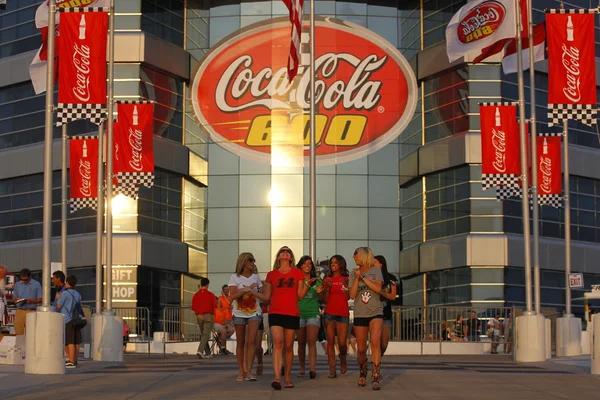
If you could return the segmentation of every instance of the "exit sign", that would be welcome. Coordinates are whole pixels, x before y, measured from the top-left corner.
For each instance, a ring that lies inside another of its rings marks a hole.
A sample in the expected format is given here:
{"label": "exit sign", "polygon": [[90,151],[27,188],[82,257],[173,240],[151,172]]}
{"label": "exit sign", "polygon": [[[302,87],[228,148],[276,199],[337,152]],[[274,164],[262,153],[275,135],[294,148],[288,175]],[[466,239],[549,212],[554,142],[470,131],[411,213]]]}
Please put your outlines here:
{"label": "exit sign", "polygon": [[572,288],[582,288],[584,287],[583,278],[583,274],[579,273],[571,273],[573,274],[569,274],[569,287]]}

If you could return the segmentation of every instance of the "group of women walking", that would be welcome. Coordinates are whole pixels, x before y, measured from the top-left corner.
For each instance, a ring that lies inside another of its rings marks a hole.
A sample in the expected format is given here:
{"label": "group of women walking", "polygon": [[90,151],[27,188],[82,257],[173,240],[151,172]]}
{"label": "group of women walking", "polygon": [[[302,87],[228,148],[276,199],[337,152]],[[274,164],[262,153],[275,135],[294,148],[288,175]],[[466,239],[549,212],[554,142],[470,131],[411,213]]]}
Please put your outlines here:
{"label": "group of women walking", "polygon": [[374,256],[369,247],[358,247],[352,255],[356,266],[351,272],[343,255],[333,255],[328,262],[328,270],[324,277],[320,277],[311,258],[304,255],[297,263],[291,249],[285,246],[278,250],[272,269],[261,282],[252,253],[239,254],[235,271],[230,280],[229,285],[233,303],[233,321],[236,332],[237,345],[236,352],[239,370],[238,381],[252,381],[257,379],[252,373],[254,358],[258,360],[256,375],[262,375],[262,334],[264,330],[262,313],[267,312],[273,348],[273,361],[274,379],[270,385],[276,390],[294,387],[291,377],[294,342],[297,337],[300,366],[298,377],[306,377],[306,350],[308,346],[308,374],[311,379],[316,379],[316,344],[321,324],[320,304],[325,303],[325,308],[322,317],[325,325],[329,371],[328,378],[337,378],[336,339],[339,353],[339,372],[344,375],[347,371],[347,341],[350,318],[348,300],[354,300],[354,332],[356,337],[359,372],[358,386],[366,386],[368,377],[367,338],[371,348],[371,377],[373,390],[379,390],[381,378],[381,359],[389,340],[391,325],[391,303],[396,297],[396,278],[388,272],[384,256]]}

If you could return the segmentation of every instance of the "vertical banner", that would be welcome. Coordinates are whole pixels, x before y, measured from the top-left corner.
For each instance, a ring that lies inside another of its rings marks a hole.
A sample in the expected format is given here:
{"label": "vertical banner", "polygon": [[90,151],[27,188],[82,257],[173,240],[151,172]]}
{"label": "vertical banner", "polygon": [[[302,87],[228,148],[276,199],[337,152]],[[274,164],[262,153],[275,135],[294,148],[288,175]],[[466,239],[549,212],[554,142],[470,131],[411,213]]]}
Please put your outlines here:
{"label": "vertical banner", "polygon": [[507,195],[518,189],[521,172],[520,163],[520,157],[519,126],[517,120],[517,103],[502,102],[500,103],[480,103],[480,119],[482,154],[482,180],[483,190],[495,187],[502,188],[501,192]]}
{"label": "vertical banner", "polygon": [[559,125],[564,121],[570,119],[578,120],[587,125],[596,125],[597,112],[595,49],[595,41],[590,39],[595,37],[595,27],[594,22],[595,10],[580,9],[574,10],[553,10],[546,10],[547,39],[548,51],[548,126]]}
{"label": "vertical banner", "polygon": [[537,163],[538,173],[538,196],[540,205],[548,205],[557,208],[562,207],[562,172],[561,149],[561,138],[562,134],[558,133],[554,134],[540,134],[537,138],[537,149],[538,159]]}
{"label": "vertical banner", "polygon": [[118,183],[116,191],[134,199],[138,198],[139,184],[148,187],[152,187],[154,182],[153,124],[154,108],[154,103],[149,101],[124,101],[117,104],[118,116],[118,121],[114,123],[114,146],[113,150],[114,166],[114,173]]}
{"label": "vertical banner", "polygon": [[106,118],[107,87],[106,78],[108,20],[107,8],[61,8],[61,33],[59,37],[59,75],[57,115],[57,126],[79,119],[86,119],[98,125]]}
{"label": "vertical banner", "polygon": [[70,211],[72,213],[82,208],[91,208],[95,210],[97,208],[98,188],[98,141],[97,137],[87,136],[77,136],[69,139],[70,194]]}

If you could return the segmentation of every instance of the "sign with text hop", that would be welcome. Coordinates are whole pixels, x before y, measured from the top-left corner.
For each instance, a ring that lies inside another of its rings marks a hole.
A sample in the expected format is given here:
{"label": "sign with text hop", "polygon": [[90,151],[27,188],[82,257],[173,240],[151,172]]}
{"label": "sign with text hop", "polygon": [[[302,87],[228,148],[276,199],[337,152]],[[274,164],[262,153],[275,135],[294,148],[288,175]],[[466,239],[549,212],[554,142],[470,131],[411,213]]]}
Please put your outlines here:
{"label": "sign with text hop", "polygon": [[114,167],[113,171],[118,183],[115,189],[117,193],[121,193],[132,198],[137,199],[140,184],[149,188],[153,186],[154,180],[153,127],[154,103],[147,101],[118,102],[118,121],[114,123],[114,144],[113,153]]}
{"label": "sign with text hop", "polygon": [[519,178],[521,174],[520,157],[519,126],[517,120],[517,103],[505,102],[498,103],[480,103],[480,119],[482,154],[482,179],[483,191],[490,188],[504,186],[513,188],[519,186]]}
{"label": "sign with text hop", "polygon": [[578,120],[587,125],[596,125],[597,111],[595,50],[595,41],[589,39],[595,36],[594,16],[596,11],[587,9],[565,10],[546,10],[547,41],[548,49],[548,126],[560,124],[566,120],[573,119]]}
{"label": "sign with text hop", "polygon": [[97,208],[98,188],[98,141],[97,137],[89,136],[76,136],[69,139],[70,152],[69,155],[70,179],[70,209],[71,213],[83,208],[91,208],[95,210]]}
{"label": "sign with text hop", "polygon": [[537,150],[538,160],[537,164],[538,170],[538,199],[539,205],[547,205],[558,208],[562,206],[562,173],[561,150],[561,138],[562,134],[559,133],[555,134],[540,134],[537,138]]}
{"label": "sign with text hop", "polygon": [[480,53],[483,49],[500,41],[516,37],[515,0],[476,0],[467,3],[452,17],[446,29],[446,40],[448,60],[452,62],[473,52]]}
{"label": "sign with text hop", "polygon": [[62,8],[59,54],[59,75],[57,117],[57,126],[79,119],[86,119],[98,125],[106,118],[106,98],[107,94],[106,75],[107,51],[108,17],[107,8]]}

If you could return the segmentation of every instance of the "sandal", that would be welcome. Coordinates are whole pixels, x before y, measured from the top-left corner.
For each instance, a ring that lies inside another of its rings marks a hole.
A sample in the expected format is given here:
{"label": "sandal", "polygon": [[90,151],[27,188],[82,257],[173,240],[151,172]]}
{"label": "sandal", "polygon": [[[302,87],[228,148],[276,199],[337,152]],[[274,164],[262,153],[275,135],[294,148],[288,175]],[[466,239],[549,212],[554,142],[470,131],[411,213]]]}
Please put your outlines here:
{"label": "sandal", "polygon": [[271,387],[275,390],[281,390],[281,384],[279,380],[273,380],[271,384]]}
{"label": "sandal", "polygon": [[248,381],[256,381],[257,379],[256,377],[252,375],[249,375],[243,380]]}
{"label": "sandal", "polygon": [[297,374],[297,377],[301,378],[305,377],[305,372],[301,372]]}
{"label": "sandal", "polygon": [[261,363],[257,365],[256,371],[256,375],[260,376],[261,375],[263,374],[263,364]]}
{"label": "sandal", "polygon": [[340,371],[343,376],[347,371],[347,360],[346,355],[341,355],[340,353]]}
{"label": "sandal", "polygon": [[310,379],[315,379],[317,374],[316,371],[310,371],[309,374]]}
{"label": "sandal", "polygon": [[331,378],[332,379],[337,377],[337,375],[334,371],[334,373],[330,373],[328,376],[328,378]]}
{"label": "sandal", "polygon": [[236,380],[236,381],[240,382],[244,381],[245,378],[242,376],[238,376]]}
{"label": "sandal", "polygon": [[294,388],[294,385],[292,381],[286,381],[285,384],[285,386],[283,387],[288,388]]}

